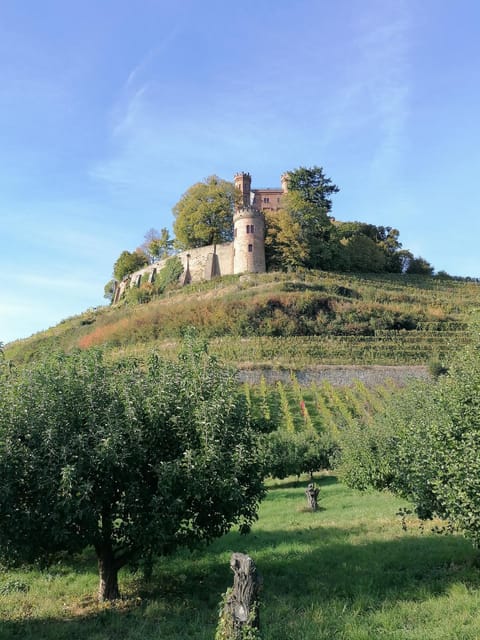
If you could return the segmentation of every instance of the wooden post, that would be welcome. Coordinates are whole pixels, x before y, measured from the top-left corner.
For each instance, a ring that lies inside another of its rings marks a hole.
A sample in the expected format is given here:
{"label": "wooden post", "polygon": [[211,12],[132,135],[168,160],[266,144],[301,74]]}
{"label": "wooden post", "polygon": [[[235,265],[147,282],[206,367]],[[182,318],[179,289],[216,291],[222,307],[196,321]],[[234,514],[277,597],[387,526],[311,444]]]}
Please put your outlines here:
{"label": "wooden post", "polygon": [[230,560],[230,566],[234,574],[233,588],[228,590],[226,594],[224,607],[220,614],[220,619],[215,638],[219,640],[241,640],[247,631],[251,633],[247,636],[253,638],[261,637],[257,635],[259,626],[258,596],[262,583],[262,579],[257,570],[254,561],[247,555],[240,553],[233,553]]}
{"label": "wooden post", "polygon": [[305,492],[307,498],[307,502],[312,511],[316,511],[318,507],[318,501],[319,489],[315,487],[314,483],[309,483]]}

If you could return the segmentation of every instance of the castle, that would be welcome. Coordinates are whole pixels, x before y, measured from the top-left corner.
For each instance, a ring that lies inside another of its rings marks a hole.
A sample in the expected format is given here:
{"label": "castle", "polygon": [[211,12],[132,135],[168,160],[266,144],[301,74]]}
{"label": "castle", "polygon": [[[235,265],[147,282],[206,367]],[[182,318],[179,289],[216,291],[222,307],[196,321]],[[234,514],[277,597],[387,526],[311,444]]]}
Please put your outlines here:
{"label": "castle", "polygon": [[[234,176],[235,187],[241,192],[240,204],[235,210],[233,218],[233,241],[231,242],[191,249],[176,254],[183,264],[182,285],[226,275],[246,273],[261,273],[266,271],[265,256],[265,222],[263,212],[267,210],[279,210],[281,203],[281,197],[287,190],[287,174],[282,175],[280,188],[251,189],[251,175],[242,171]],[[128,278],[117,284],[112,302],[117,303],[128,287],[139,287],[146,275],[149,282],[153,282],[156,275],[166,262],[167,258],[148,265],[132,274]]]}

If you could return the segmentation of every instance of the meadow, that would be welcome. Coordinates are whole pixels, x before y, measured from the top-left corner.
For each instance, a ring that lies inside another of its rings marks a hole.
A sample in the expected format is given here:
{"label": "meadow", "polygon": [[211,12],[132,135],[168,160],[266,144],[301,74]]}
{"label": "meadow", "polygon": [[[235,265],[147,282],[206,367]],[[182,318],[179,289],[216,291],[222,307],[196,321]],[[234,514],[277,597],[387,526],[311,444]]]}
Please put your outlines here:
{"label": "meadow", "polygon": [[480,637],[480,620],[478,616],[480,578],[478,556],[467,540],[458,535],[448,536],[432,533],[430,524],[422,530],[416,520],[410,517],[403,526],[397,511],[406,504],[387,493],[362,493],[346,488],[331,474],[316,477],[320,488],[320,509],[314,513],[307,510],[304,492],[307,478],[270,481],[268,494],[261,506],[259,519],[250,534],[243,536],[234,531],[206,548],[191,553],[184,551],[157,561],[150,583],[144,584],[139,573],[123,572],[120,581],[124,599],[114,605],[96,603],[97,573],[93,555],[88,549],[82,556],[62,561],[46,569],[0,570],[0,639],[51,640],[108,640],[119,637],[126,640],[186,639],[206,640],[214,637],[220,599],[232,580],[228,564],[232,551],[248,552],[255,560],[264,580],[260,615],[263,640],[372,640],[380,638],[395,640],[473,640]]}

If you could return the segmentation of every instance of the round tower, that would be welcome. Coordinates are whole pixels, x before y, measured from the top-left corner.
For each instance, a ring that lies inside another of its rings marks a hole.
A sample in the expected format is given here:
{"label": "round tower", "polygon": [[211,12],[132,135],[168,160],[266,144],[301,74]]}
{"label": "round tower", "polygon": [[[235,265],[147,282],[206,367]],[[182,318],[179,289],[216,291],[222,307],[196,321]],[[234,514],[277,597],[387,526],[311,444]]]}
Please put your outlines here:
{"label": "round tower", "polygon": [[236,188],[239,189],[242,195],[240,206],[248,208],[251,204],[250,200],[251,188],[251,176],[249,173],[241,172],[234,175],[234,183]]}
{"label": "round tower", "polygon": [[286,172],[281,175],[281,187],[283,192],[286,193],[288,192],[288,182],[289,176],[288,172]]}
{"label": "round tower", "polygon": [[233,219],[234,224],[233,259],[233,272],[236,274],[248,272],[253,273],[262,273],[266,271],[265,252],[265,223],[263,214],[259,211],[250,206],[236,209]]}

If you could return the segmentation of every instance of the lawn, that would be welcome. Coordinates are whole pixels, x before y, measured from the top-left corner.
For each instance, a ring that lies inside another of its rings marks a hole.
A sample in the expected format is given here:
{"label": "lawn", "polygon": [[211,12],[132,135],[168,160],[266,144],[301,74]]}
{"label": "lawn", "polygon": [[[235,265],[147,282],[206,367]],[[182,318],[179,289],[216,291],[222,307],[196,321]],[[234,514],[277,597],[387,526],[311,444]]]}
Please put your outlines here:
{"label": "lawn", "polygon": [[354,640],[379,639],[472,640],[480,638],[480,572],[476,551],[460,536],[439,535],[431,531],[431,523],[422,531],[411,516],[405,532],[396,513],[406,503],[386,493],[360,493],[346,488],[331,475],[320,477],[320,509],[315,513],[307,512],[304,493],[306,477],[298,484],[291,479],[270,482],[267,498],[261,506],[259,521],[247,537],[233,532],[203,550],[179,553],[156,564],[151,584],[143,584],[139,573],[123,572],[120,585],[126,599],[115,605],[98,605],[95,601],[97,578],[94,556],[88,550],[79,558],[64,560],[47,569],[36,568],[19,571],[0,570],[0,640],[15,638],[42,640],[135,640],[182,639],[213,640],[221,595],[232,582],[228,564],[232,551],[245,551],[253,557],[264,579],[261,610],[262,636],[265,640]]}

